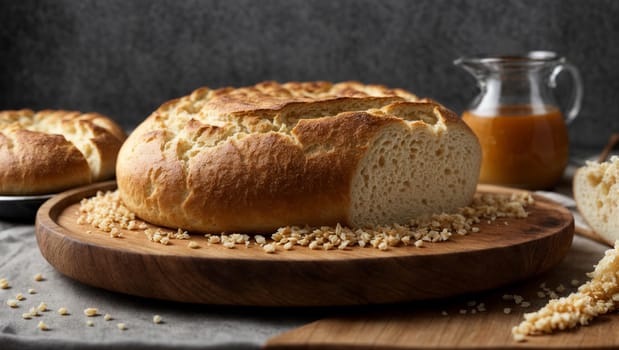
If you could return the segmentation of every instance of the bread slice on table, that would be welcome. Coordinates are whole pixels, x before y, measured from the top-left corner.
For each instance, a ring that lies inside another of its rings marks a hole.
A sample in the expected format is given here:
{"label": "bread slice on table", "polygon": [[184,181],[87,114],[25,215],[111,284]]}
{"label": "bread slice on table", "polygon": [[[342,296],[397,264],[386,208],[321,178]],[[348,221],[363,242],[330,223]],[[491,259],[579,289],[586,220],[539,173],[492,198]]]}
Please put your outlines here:
{"label": "bread slice on table", "polygon": [[59,110],[45,110],[37,112],[28,109],[9,111],[0,111],[0,195],[29,195],[53,193],[77,186],[114,177],[116,157],[122,143],[126,137],[124,131],[109,118],[96,113],[83,114],[79,112]]}
{"label": "bread slice on table", "polygon": [[339,223],[355,227],[406,222],[422,214],[451,211],[469,203],[476,189],[481,159],[480,146],[474,134],[454,113],[434,102],[422,100],[403,90],[351,82],[333,84],[326,82],[286,83],[264,82],[251,87],[217,89],[201,88],[187,96],[165,103],[135,129],[120,151],[117,166],[117,180],[122,201],[140,217],[154,224],[200,232],[264,232],[288,225],[333,225]]}
{"label": "bread slice on table", "polygon": [[574,175],[573,186],[574,197],[578,209],[582,216],[592,229],[596,233],[610,245],[614,245],[615,241],[619,240],[619,157],[613,156],[609,161],[601,163],[593,162],[587,162],[586,166],[579,168]]}

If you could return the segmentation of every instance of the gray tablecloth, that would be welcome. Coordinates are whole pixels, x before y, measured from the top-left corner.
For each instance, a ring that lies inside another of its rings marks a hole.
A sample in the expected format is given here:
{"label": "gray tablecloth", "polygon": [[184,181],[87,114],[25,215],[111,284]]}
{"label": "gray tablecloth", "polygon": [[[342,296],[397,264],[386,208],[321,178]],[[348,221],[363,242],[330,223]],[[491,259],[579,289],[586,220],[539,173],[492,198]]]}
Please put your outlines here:
{"label": "gray tablecloth", "polygon": [[[119,294],[89,287],[72,280],[55,271],[39,253],[32,225],[18,225],[0,221],[0,278],[7,278],[12,286],[8,289],[0,289],[0,349],[100,349],[104,348],[159,349],[207,348],[228,349],[256,349],[263,345],[268,338],[321,317],[326,309],[278,309],[223,307],[177,303],[146,299]],[[50,310],[30,320],[23,319],[22,314],[44,301]],[[22,293],[26,299],[19,302],[19,307],[14,309],[9,307],[5,301],[15,298],[18,293]],[[89,307],[99,308],[99,316],[87,318],[82,311]],[[41,320],[50,327],[50,331],[41,331],[36,327]],[[61,307],[65,307],[70,311],[70,316],[61,316],[56,311]],[[163,318],[163,324],[153,324],[152,317],[157,314]],[[40,272],[46,280],[39,282],[34,281],[33,276]],[[126,323],[127,329],[123,332],[116,327],[117,323]],[[107,313],[113,316],[113,320],[105,321],[103,317]],[[34,288],[37,294],[28,294],[28,288]],[[94,322],[93,328],[86,325],[87,319]]]}

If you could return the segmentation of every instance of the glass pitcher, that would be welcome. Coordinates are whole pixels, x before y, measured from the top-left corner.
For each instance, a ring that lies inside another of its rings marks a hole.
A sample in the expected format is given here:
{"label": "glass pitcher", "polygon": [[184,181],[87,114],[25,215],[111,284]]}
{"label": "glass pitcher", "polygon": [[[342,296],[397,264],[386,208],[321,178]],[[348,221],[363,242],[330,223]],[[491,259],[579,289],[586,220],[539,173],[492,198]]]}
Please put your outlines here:
{"label": "glass pitcher", "polygon": [[[568,133],[566,123],[570,123],[577,116],[580,109],[583,93],[581,78],[577,69],[555,53],[547,51],[534,51],[524,55],[502,56],[476,56],[459,58],[453,63],[469,72],[476,78],[480,92],[463,114],[462,118],[478,137],[482,148],[482,164],[479,182],[529,189],[549,189],[558,183],[568,163]],[[573,87],[570,105],[565,111],[565,118],[555,99],[554,89],[557,85],[557,76],[565,70],[572,75]]]}

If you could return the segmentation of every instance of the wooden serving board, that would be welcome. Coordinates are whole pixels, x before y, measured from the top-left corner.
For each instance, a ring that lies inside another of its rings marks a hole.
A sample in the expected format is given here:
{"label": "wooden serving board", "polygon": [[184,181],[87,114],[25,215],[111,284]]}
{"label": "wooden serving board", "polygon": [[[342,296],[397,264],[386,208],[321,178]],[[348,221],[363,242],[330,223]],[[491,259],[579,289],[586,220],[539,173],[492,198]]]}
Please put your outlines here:
{"label": "wooden serving board", "polygon": [[[188,249],[187,241],[175,240],[168,246],[150,242],[140,231],[123,231],[123,238],[114,238],[87,225],[77,225],[79,200],[93,195],[99,190],[111,190],[116,187],[112,181],[65,192],[47,201],[37,213],[36,236],[42,255],[60,272],[83,283],[110,290],[140,296],[186,302],[238,305],[277,306],[312,306],[377,304],[445,297],[490,289],[527,278],[547,270],[561,261],[571,245],[574,229],[573,217],[568,210],[549,200],[537,196],[535,204],[528,208],[528,219],[501,219],[491,224],[480,223],[480,232],[456,237],[446,242],[425,244],[423,248],[399,247],[384,251],[372,248],[358,248],[325,251],[296,247],[289,251],[278,250],[276,254],[266,254],[261,247],[238,245],[232,250],[218,244],[209,246],[202,235],[191,236],[200,245],[199,249]],[[485,186],[478,190],[491,193],[517,191]]]}

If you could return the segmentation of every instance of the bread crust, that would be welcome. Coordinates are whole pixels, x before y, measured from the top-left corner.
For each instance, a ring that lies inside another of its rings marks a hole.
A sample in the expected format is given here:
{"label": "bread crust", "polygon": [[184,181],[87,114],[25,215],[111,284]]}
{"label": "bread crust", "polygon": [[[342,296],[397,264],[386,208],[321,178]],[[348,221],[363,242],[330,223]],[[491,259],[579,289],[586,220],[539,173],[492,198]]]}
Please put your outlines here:
{"label": "bread crust", "polygon": [[31,195],[57,192],[69,188],[114,177],[116,157],[122,143],[126,137],[124,132],[118,125],[108,118],[96,113],[83,114],[79,112],[59,110],[45,110],[37,112],[27,109],[22,110],[0,111],[0,195]]}
{"label": "bread crust", "polygon": [[[387,127],[426,128],[431,124],[438,129],[448,127],[463,128],[473,135],[454,113],[433,102],[420,100],[414,95],[405,91],[354,82],[334,84],[323,82],[281,84],[266,82],[249,88],[211,90],[204,87],[185,97],[164,103],[132,133],[120,151],[117,166],[118,187],[124,203],[142,218],[154,224],[202,232],[261,232],[287,225],[327,225],[350,223],[351,185],[359,163],[378,134]],[[405,115],[404,110],[415,111],[420,115]]]}

